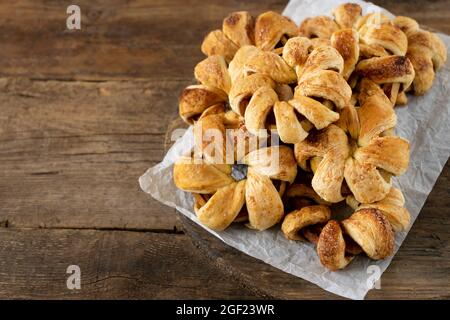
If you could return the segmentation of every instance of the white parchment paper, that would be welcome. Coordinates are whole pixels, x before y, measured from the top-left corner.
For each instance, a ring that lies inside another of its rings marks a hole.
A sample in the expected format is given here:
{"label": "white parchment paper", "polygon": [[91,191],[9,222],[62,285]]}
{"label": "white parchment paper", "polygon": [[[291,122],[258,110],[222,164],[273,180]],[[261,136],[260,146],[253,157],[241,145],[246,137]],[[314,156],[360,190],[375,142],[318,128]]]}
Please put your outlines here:
{"label": "white parchment paper", "polygon": [[[403,192],[406,199],[406,205],[412,216],[412,222],[416,219],[450,154],[450,94],[448,82],[450,71],[450,64],[448,60],[446,66],[438,72],[432,89],[421,97],[408,96],[408,106],[395,108],[398,116],[397,134],[408,139],[411,147],[410,169],[395,182]],[[373,283],[389,265],[392,258],[379,261],[373,261],[361,255],[356,258],[346,269],[336,272],[330,272],[321,265],[313,245],[306,243],[286,240],[280,230],[279,226],[263,232],[253,231],[237,224],[222,232],[207,230],[229,245],[245,253],[284,271],[312,282],[326,290],[351,299],[363,299]],[[139,180],[142,189],[161,202],[176,209],[197,223],[199,223],[193,211],[193,201],[190,195],[176,188],[173,182],[172,175],[173,164],[179,156],[190,150],[193,144],[192,130],[190,129],[170,149],[161,163],[149,169]],[[342,0],[327,0],[323,1],[303,0],[291,0],[283,12],[298,24],[306,17],[321,15],[331,15],[332,10],[339,4],[348,1]],[[384,10],[370,3],[356,0],[352,1],[361,5],[365,13]],[[396,235],[396,252],[408,233],[403,232]],[[449,48],[450,36],[439,34]]]}

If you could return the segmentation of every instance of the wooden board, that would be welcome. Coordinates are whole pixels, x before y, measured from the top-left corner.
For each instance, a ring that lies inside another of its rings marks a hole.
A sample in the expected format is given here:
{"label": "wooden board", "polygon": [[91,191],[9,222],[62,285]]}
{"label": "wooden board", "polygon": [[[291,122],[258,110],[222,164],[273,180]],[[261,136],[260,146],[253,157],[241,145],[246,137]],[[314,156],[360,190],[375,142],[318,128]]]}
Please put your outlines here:
{"label": "wooden board", "polygon": [[139,189],[138,179],[148,168],[160,161],[164,154],[164,139],[167,126],[177,111],[176,98],[182,84],[178,81],[114,82],[86,82],[42,81],[23,79],[4,79],[0,80],[0,105],[4,106],[0,115],[0,170],[3,174],[0,180],[0,220],[12,227],[89,228],[118,228],[148,230],[173,230],[177,223],[173,211],[150,198]]}
{"label": "wooden board", "polygon": [[[67,3],[59,1],[19,0],[0,4],[0,201],[0,298],[217,298],[282,297],[281,292],[286,291],[285,297],[310,298],[315,297],[336,298],[313,285],[275,270],[206,237],[200,241],[199,231],[188,226],[185,234],[174,210],[158,203],[139,190],[137,178],[148,168],[163,159],[166,128],[177,115],[177,101],[180,90],[193,82],[193,67],[203,56],[199,49],[202,38],[210,30],[220,28],[222,19],[231,11],[248,10],[255,14],[268,10],[282,11],[286,4],[285,0],[251,1],[195,0],[77,0],[82,12],[82,28],[79,32],[66,30]],[[448,164],[412,232],[384,278],[382,294],[388,297],[448,297],[449,287],[442,275],[448,275],[448,171]],[[413,2],[403,1],[374,1],[397,14],[407,14],[430,27],[449,33],[450,0]],[[67,263],[79,263],[86,278],[81,292],[68,292],[64,284]],[[267,280],[278,278],[276,292],[268,290]],[[261,271],[261,282],[255,281],[249,273],[253,268]],[[417,279],[405,277],[404,272],[411,272]],[[378,291],[368,296],[382,297]]]}

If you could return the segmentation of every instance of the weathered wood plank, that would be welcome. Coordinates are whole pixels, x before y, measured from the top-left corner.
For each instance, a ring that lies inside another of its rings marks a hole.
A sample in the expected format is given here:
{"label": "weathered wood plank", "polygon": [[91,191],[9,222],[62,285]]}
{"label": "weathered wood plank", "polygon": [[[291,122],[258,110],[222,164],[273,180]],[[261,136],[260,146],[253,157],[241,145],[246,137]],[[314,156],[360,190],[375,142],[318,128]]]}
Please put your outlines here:
{"label": "weathered wood plank", "polygon": [[[53,299],[184,299],[207,299],[227,298],[244,299],[253,297],[249,291],[227,278],[208,261],[198,256],[186,235],[115,231],[69,230],[17,230],[0,228],[0,298]],[[66,283],[68,275],[66,271],[69,265],[78,265],[81,270],[81,290],[68,290]]]}
{"label": "weathered wood plank", "polygon": [[[450,299],[450,284],[448,277],[450,270],[450,197],[448,188],[450,177],[450,161],[448,161],[446,167],[429,197],[425,206],[390,266],[381,278],[381,290],[371,290],[365,298],[370,299]],[[218,267],[259,295],[283,299],[333,299],[338,297],[308,282],[285,273],[238,251],[226,245],[186,218],[182,218],[182,222],[186,231],[193,239],[194,244]]]}
{"label": "weathered wood plank", "polygon": [[141,191],[138,184],[138,177],[149,167],[160,161],[164,154],[164,141],[167,125],[177,113],[177,96],[182,84],[178,81],[112,82],[99,83],[93,82],[32,81],[24,79],[0,79],[0,104],[2,108],[0,115],[0,221],[7,221],[13,227],[41,227],[173,229],[176,224],[174,211],[153,200]]}
{"label": "weathered wood plank", "polygon": [[[280,11],[286,4],[285,0],[256,1],[145,0],[78,1],[83,13],[82,31],[65,31],[66,2],[23,0],[0,5],[0,43],[0,77],[24,77],[43,81],[0,78],[0,226],[59,228],[92,228],[170,230],[178,226],[174,212],[141,193],[136,180],[147,168],[162,159],[164,135],[168,124],[176,115],[176,102],[179,91],[192,81],[193,66],[203,57],[199,49],[202,38],[209,30],[220,27],[223,17],[231,11],[249,10],[254,14],[270,9]],[[118,232],[114,231],[24,230],[0,229],[0,297],[109,298],[246,298],[251,292],[266,296],[309,298],[335,298],[315,286],[277,271],[229,248],[216,248],[215,239],[202,242],[209,247],[205,251],[216,249],[213,262],[198,262],[193,248],[184,235]],[[448,216],[450,205],[448,186],[450,172],[448,164],[406,242],[383,278],[381,291],[371,291],[369,298],[448,298],[449,251]],[[427,26],[449,33],[450,1],[384,1],[373,1],[398,14],[408,14]],[[65,267],[79,260],[87,277],[87,287],[78,293],[65,289]],[[238,290],[211,267],[214,262],[249,290]],[[85,79],[93,82],[45,81],[49,79]],[[261,270],[262,285],[256,285],[255,270]],[[143,79],[147,81],[104,81],[104,80]]]}

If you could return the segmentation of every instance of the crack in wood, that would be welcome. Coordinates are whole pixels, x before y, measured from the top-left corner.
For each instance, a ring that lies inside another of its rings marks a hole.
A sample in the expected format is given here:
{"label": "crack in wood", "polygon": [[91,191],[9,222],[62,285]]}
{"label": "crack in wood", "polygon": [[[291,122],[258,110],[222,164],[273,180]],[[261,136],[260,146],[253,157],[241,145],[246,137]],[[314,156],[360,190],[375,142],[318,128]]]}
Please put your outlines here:
{"label": "crack in wood", "polygon": [[31,175],[53,175],[58,174],[61,172],[59,171],[47,171],[43,172],[33,172],[29,174]]}

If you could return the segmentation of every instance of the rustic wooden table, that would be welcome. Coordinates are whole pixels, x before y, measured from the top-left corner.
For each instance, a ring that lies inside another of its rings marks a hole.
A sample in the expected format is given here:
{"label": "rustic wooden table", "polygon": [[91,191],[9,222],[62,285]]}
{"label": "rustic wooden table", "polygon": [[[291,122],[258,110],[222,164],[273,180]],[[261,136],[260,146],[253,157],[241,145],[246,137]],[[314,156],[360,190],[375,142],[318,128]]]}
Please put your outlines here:
{"label": "rustic wooden table", "polygon": [[[279,272],[218,242],[203,239],[204,234],[189,226],[184,231],[175,211],[160,204],[139,190],[137,179],[149,167],[160,161],[164,154],[164,137],[168,124],[177,114],[177,98],[181,89],[192,82],[194,65],[203,58],[199,47],[205,32],[221,25],[222,18],[231,11],[248,10],[256,14],[269,9],[281,11],[287,3],[281,0],[251,1],[151,0],[77,0],[82,12],[81,31],[66,30],[66,1],[22,0],[0,4],[0,282],[0,298],[252,298],[275,296],[286,290],[286,298],[337,298],[310,283]],[[450,298],[449,196],[450,164],[448,163],[406,241],[382,279],[382,289],[370,291],[367,298]],[[374,1],[397,14],[407,14],[430,27],[450,33],[450,1],[404,1]],[[69,290],[66,285],[68,265],[78,265],[81,270],[81,290]],[[261,282],[256,284],[249,274],[255,268],[261,271]]]}

